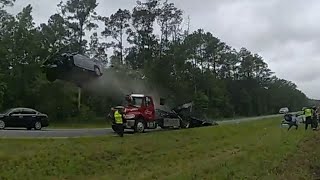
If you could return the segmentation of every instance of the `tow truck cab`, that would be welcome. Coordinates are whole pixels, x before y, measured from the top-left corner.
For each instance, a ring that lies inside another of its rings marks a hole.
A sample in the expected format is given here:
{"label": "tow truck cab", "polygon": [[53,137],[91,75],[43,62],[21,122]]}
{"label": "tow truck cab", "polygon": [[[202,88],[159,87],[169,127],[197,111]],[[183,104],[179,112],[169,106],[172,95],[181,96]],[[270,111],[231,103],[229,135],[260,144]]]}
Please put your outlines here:
{"label": "tow truck cab", "polygon": [[143,132],[145,128],[146,129],[153,129],[157,128],[155,113],[155,107],[154,102],[152,97],[140,94],[133,94],[126,96],[126,104],[124,110],[124,114],[125,128],[132,129],[133,129],[138,132]]}
{"label": "tow truck cab", "polygon": [[[125,101],[125,105],[123,106],[119,106],[115,108],[112,109],[114,110],[119,109],[123,112],[124,128],[127,129],[132,129],[136,132],[137,132],[141,133],[145,131],[145,129],[156,129],[160,124],[160,127],[164,128],[165,127],[171,127],[180,126],[180,120],[178,119],[164,119],[157,117],[156,113],[155,104],[153,99],[151,96],[147,96],[142,94],[131,94],[126,96]],[[164,100],[160,98],[160,105],[164,105]],[[113,115],[114,111],[112,111]]]}
{"label": "tow truck cab", "polygon": [[126,129],[132,129],[136,131],[134,132],[144,132],[146,128],[147,129],[156,129],[157,127],[155,111],[155,105],[152,97],[141,94],[130,94],[125,97],[125,102],[124,106],[119,106],[115,108],[113,108],[112,115],[116,109],[121,109],[122,113],[123,113],[124,127]]}

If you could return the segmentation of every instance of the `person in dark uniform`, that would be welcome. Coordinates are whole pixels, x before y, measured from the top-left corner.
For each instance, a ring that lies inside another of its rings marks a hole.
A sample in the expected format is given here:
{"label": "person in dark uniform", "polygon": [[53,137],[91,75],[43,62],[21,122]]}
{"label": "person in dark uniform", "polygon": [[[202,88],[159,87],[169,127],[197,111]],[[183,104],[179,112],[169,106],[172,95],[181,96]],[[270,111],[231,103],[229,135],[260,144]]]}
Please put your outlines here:
{"label": "person in dark uniform", "polygon": [[318,116],[317,118],[318,114],[317,109],[314,105],[313,109],[312,124],[312,128],[314,131],[317,130],[318,126]]}
{"label": "person in dark uniform", "polygon": [[289,125],[288,132],[294,125],[296,130],[298,129],[297,115],[295,114],[294,113],[291,117],[291,121],[289,121]]}

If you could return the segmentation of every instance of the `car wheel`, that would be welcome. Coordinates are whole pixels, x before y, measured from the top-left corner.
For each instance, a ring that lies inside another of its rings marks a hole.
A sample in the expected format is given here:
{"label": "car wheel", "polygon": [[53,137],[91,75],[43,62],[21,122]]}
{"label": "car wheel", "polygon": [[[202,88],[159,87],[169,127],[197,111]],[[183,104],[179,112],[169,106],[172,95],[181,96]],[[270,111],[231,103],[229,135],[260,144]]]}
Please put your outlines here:
{"label": "car wheel", "polygon": [[38,122],[35,122],[34,126],[35,130],[41,130],[42,129],[42,125],[40,121],[36,121]]}
{"label": "car wheel", "polygon": [[56,80],[56,76],[54,72],[50,72],[50,71],[46,73],[46,76],[49,82],[54,82]]}
{"label": "car wheel", "polygon": [[101,72],[99,68],[96,66],[95,65],[94,70],[96,76],[101,76]]}
{"label": "car wheel", "polygon": [[2,120],[0,120],[0,129],[5,129],[5,125],[6,126],[4,121]]}
{"label": "car wheel", "polygon": [[141,120],[137,120],[134,128],[135,132],[140,133],[144,133],[145,131],[145,123]]}

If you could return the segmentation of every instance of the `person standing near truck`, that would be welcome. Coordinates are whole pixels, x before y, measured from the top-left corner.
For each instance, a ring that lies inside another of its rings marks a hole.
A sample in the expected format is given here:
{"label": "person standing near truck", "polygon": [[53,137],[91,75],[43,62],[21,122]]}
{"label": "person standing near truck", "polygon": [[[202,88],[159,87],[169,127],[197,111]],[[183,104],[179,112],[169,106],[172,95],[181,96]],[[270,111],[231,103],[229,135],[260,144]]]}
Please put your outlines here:
{"label": "person standing near truck", "polygon": [[123,137],[124,133],[123,121],[122,112],[120,110],[116,109],[114,113],[114,118],[116,133],[121,137]]}
{"label": "person standing near truck", "polygon": [[304,110],[304,114],[306,119],[305,124],[305,130],[307,130],[310,123],[311,126],[314,126],[312,124],[312,120],[313,112],[312,108],[305,108]]}

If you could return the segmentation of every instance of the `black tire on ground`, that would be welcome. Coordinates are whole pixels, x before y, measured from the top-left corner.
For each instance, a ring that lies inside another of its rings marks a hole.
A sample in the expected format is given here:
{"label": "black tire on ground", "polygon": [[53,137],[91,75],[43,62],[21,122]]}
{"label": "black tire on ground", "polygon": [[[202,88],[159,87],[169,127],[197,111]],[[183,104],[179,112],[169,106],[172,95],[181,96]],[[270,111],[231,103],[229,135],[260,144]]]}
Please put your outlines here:
{"label": "black tire on ground", "polygon": [[41,130],[42,128],[42,123],[40,121],[36,121],[34,124],[34,129],[37,130]]}
{"label": "black tire on ground", "polygon": [[46,77],[48,81],[53,82],[57,79],[56,76],[57,75],[53,72],[48,71],[46,74]]}
{"label": "black tire on ground", "polygon": [[1,130],[5,129],[6,125],[4,121],[2,120],[0,120],[0,130]]}
{"label": "black tire on ground", "polygon": [[145,124],[143,120],[139,119],[137,120],[136,121],[134,128],[134,132],[137,133],[144,133],[145,131]]}

